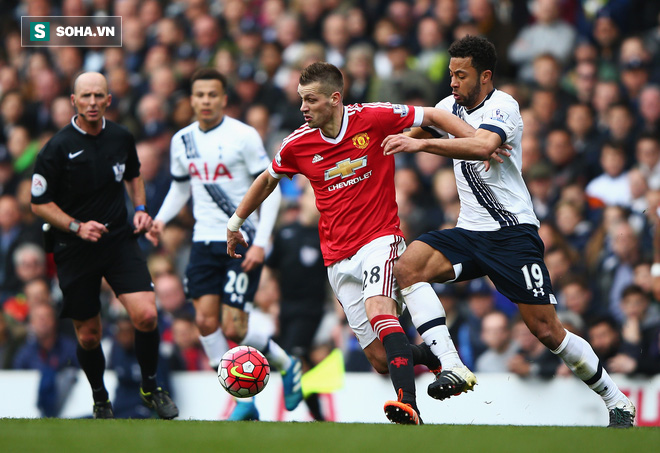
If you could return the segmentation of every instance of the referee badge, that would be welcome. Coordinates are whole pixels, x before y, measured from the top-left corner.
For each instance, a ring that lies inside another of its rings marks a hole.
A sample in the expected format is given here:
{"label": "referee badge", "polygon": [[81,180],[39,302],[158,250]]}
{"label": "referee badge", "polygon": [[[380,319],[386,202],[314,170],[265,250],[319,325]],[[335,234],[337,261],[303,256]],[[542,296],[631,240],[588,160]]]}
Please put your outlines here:
{"label": "referee badge", "polygon": [[115,174],[115,180],[118,182],[122,181],[124,172],[125,172],[125,164],[117,163],[112,167]]}
{"label": "referee badge", "polygon": [[46,192],[47,186],[47,182],[45,178],[41,175],[37,173],[34,173],[32,178],[31,193],[34,197],[38,197],[42,195]]}

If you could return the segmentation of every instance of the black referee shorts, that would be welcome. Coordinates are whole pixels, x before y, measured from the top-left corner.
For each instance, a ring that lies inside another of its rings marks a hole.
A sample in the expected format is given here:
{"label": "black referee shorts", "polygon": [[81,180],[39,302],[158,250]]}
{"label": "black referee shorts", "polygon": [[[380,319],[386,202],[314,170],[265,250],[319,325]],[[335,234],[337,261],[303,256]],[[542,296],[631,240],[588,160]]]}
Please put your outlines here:
{"label": "black referee shorts", "polygon": [[460,228],[432,231],[421,235],[417,240],[424,242],[440,252],[454,265],[462,264],[462,271],[456,281],[470,280],[486,275],[491,279],[498,291],[513,302],[533,305],[556,304],[548,271],[544,261],[544,245],[538,234],[536,227],[527,223],[503,228],[496,231],[472,231]]}
{"label": "black referee shorts", "polygon": [[144,255],[138,245],[137,239],[129,229],[113,237],[104,238],[98,243],[84,242],[64,245],[57,243],[54,255],[60,287],[63,293],[63,304],[60,317],[81,320],[89,319],[97,315],[101,310],[100,299],[101,279],[105,278],[117,296],[122,294],[147,291],[153,291],[153,286]]}

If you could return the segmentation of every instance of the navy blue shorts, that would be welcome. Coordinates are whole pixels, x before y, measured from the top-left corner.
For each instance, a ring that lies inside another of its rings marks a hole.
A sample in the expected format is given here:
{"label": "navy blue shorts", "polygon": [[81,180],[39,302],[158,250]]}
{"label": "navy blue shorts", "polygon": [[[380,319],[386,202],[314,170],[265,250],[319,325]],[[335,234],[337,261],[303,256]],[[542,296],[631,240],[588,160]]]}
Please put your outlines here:
{"label": "navy blue shorts", "polygon": [[[231,258],[227,254],[227,242],[193,242],[190,255],[189,263],[186,270],[187,284],[187,291],[190,298],[197,299],[204,295],[220,295],[222,303],[244,310],[249,310],[254,300],[255,294],[258,288],[262,265],[247,273],[241,269],[242,259]],[[246,249],[239,245],[235,251],[245,257]]]}
{"label": "navy blue shorts", "polygon": [[423,234],[417,239],[440,251],[455,266],[460,263],[463,269],[456,281],[470,280],[486,275],[492,280],[499,292],[515,303],[534,304],[556,304],[548,271],[544,261],[544,245],[538,234],[536,227],[527,223],[500,229],[496,231],[473,231],[457,228],[434,231]]}

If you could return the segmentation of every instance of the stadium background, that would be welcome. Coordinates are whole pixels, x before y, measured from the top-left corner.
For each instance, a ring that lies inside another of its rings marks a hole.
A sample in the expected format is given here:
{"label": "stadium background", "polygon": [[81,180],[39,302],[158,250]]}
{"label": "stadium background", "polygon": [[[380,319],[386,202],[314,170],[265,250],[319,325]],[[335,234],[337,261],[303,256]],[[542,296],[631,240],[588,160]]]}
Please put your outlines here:
{"label": "stadium background", "polygon": [[[449,93],[446,48],[458,36],[481,33],[495,43],[500,57],[495,79],[497,88],[510,92],[519,101],[525,123],[523,172],[531,191],[547,251],[547,259],[564,319],[587,338],[593,322],[609,315],[615,322],[615,339],[598,351],[605,360],[627,355],[638,361],[632,369],[619,361],[610,362],[614,372],[631,377],[630,388],[643,388],[649,399],[640,419],[658,421],[657,374],[660,370],[660,311],[650,271],[653,260],[654,212],[660,198],[660,87],[660,6],[657,2],[553,0],[523,1],[455,0],[382,1],[292,0],[159,1],[155,0],[4,0],[0,31],[0,240],[1,369],[12,369],[11,357],[21,343],[35,336],[29,321],[30,308],[41,303],[57,305],[59,297],[52,266],[41,250],[40,221],[29,213],[29,191],[32,163],[40,148],[55,131],[69,122],[72,112],[68,97],[72,78],[82,70],[102,71],[108,78],[114,102],[107,115],[136,134],[151,214],[156,212],[169,186],[168,148],[171,134],[191,121],[187,79],[196,68],[212,65],[228,76],[231,86],[227,114],[254,125],[272,156],[284,136],[301,124],[296,86],[298,70],[314,60],[327,60],[342,68],[346,77],[345,102],[385,101],[432,105]],[[163,245],[155,249],[144,241],[162,310],[164,355],[172,373],[208,370],[191,326],[180,313],[185,301],[166,292],[173,276],[180,278],[186,263],[192,220],[188,208],[169,226]],[[421,155],[398,158],[396,180],[402,225],[409,241],[427,229],[453,225],[458,211],[447,159]],[[122,15],[124,36],[122,48],[21,48],[18,25],[20,16],[89,15]],[[480,294],[492,297],[490,304],[515,319],[515,308],[485,284],[438,289],[457,323],[454,337],[467,362],[479,354],[480,319],[473,302]],[[327,320],[318,336],[317,356],[322,357],[335,347],[342,349],[349,373],[367,369],[333,302],[328,300]],[[625,348],[632,322],[620,306],[622,290],[634,282],[649,296],[650,304],[639,324],[644,357]],[[108,350],[113,346],[123,315],[110,291],[103,292]],[[263,322],[277,332],[278,293],[266,281],[258,299],[266,315]],[[285,186],[285,204],[279,224],[295,218],[300,185],[296,180]],[[623,168],[605,175],[601,163],[601,150],[610,147],[623,149]],[[571,305],[567,288],[575,281],[586,281],[589,297],[585,307]],[[525,382],[544,382],[548,391],[568,379],[558,369],[549,376],[527,376]],[[62,324],[57,335],[71,336],[70,328]],[[181,335],[173,334],[175,319],[183,326]],[[0,382],[18,375],[2,370]]]}

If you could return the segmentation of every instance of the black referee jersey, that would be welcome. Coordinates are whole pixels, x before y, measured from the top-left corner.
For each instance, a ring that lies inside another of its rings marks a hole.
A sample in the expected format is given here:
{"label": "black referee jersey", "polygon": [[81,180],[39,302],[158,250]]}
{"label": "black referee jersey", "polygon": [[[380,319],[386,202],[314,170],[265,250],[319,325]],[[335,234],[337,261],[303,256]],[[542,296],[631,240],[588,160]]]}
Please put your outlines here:
{"label": "black referee jersey", "polygon": [[[106,225],[110,232],[105,237],[129,228],[127,221],[124,180],[130,180],[138,176],[140,166],[133,136],[129,131],[115,123],[103,118],[103,127],[99,135],[90,135],[77,126],[74,117],[70,124],[58,131],[46,144],[37,156],[32,183],[32,204],[42,204],[53,202],[59,206],[63,211],[82,222],[93,220]],[[83,241],[73,234],[55,230],[55,237],[59,242]]]}

